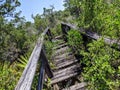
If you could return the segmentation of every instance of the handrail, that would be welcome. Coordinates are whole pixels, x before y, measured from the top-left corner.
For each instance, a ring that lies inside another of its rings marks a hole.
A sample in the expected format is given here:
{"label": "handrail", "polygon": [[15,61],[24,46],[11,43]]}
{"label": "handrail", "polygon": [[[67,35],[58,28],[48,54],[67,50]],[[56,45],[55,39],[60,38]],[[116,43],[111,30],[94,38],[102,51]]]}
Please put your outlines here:
{"label": "handrail", "polygon": [[[41,60],[41,63],[39,76],[38,83],[37,90],[42,90],[44,81],[45,69],[45,64],[44,60]],[[43,49],[42,51],[41,55],[43,53]],[[43,59],[43,58],[42,57],[42,59]]]}
{"label": "handrail", "polygon": [[[88,31],[82,28],[80,28],[73,24],[67,23],[62,22],[61,25],[62,30],[65,35],[67,32],[68,31],[71,29],[79,30],[81,34],[82,34],[95,40],[97,40],[101,38],[103,36],[101,36],[94,32]],[[104,37],[104,39],[105,43],[111,45],[111,47],[114,47],[112,45],[115,44],[119,46],[115,48],[118,50],[120,50],[120,42],[117,41],[119,40],[107,38]]]}
{"label": "handrail", "polygon": [[[47,32],[48,32],[49,28],[48,26],[43,33],[42,33],[40,38],[38,40],[31,55],[27,64],[25,68],[19,81],[18,82],[18,83],[15,88],[15,90],[31,90],[32,83],[35,75],[35,73],[37,66],[38,61],[40,58],[40,56],[42,52],[42,48],[44,40],[44,37]],[[49,69],[48,73],[52,75],[50,76],[53,76],[52,71],[51,73],[49,65],[47,63],[48,66],[47,66]],[[44,59],[42,56],[41,57]]]}
{"label": "handrail", "polygon": [[51,78],[53,77],[53,74],[48,63],[48,62],[47,58],[43,49],[42,48],[41,55],[41,60],[42,58],[41,63],[40,70],[38,82],[37,90],[42,90],[44,81],[45,72],[46,72],[48,77]]}

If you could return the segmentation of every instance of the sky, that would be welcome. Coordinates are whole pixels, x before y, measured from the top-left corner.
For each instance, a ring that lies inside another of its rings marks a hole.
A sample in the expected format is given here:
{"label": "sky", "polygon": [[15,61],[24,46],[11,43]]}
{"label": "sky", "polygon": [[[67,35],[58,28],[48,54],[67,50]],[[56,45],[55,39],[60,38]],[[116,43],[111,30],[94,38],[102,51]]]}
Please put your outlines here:
{"label": "sky", "polygon": [[25,16],[26,20],[28,21],[32,21],[33,23],[33,19],[31,17],[32,13],[35,17],[36,14],[42,14],[43,12],[43,8],[45,7],[46,8],[50,8],[50,5],[54,5],[55,9],[55,10],[59,11],[57,10],[64,10],[63,4],[63,0],[19,0],[21,4],[22,5],[15,10],[18,11],[22,11],[21,16]]}

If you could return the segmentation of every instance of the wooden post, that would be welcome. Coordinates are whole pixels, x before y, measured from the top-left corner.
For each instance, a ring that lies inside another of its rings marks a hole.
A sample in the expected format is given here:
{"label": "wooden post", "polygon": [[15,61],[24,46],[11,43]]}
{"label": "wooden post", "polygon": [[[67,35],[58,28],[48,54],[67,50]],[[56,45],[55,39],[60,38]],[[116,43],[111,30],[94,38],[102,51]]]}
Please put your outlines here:
{"label": "wooden post", "polygon": [[56,84],[53,85],[53,90],[59,90],[59,86]]}
{"label": "wooden post", "polygon": [[50,79],[51,78],[53,77],[53,74],[49,64],[47,58],[43,49],[42,48],[41,55],[42,60],[44,60],[45,64],[45,71]]}
{"label": "wooden post", "polygon": [[62,23],[61,26],[63,34],[67,34],[67,33],[71,28],[68,26]]}
{"label": "wooden post", "polygon": [[[62,30],[65,34],[67,32],[63,31],[65,30],[65,26],[67,26],[75,30],[79,30],[81,34],[82,34],[87,37],[91,39],[97,40],[101,38],[102,38],[102,36],[95,32],[92,32],[92,30],[87,30],[81,27],[82,28],[80,28],[73,24],[67,23],[62,22],[61,25]],[[119,41],[115,39],[110,39],[110,37],[105,37],[103,38],[105,43],[109,45],[113,48],[119,51],[120,51],[120,41]],[[114,45],[114,44],[118,45],[116,48]]]}
{"label": "wooden post", "polygon": [[49,31],[45,34],[47,34],[50,41],[52,41],[52,37],[53,39],[50,29],[47,30]]}
{"label": "wooden post", "polygon": [[41,58],[42,59],[41,62],[40,70],[38,82],[37,90],[42,90],[44,81],[45,69],[45,61]]}
{"label": "wooden post", "polygon": [[37,90],[42,90],[44,81],[44,76],[46,71],[47,76],[50,78],[54,77],[53,76],[52,70],[51,69],[48,63],[48,61],[45,54],[44,49],[42,48],[40,57],[41,61],[40,71],[39,76],[38,83]]}
{"label": "wooden post", "polygon": [[[44,37],[47,32],[49,28],[48,26],[43,33],[42,33],[40,38],[38,40],[31,55],[27,64],[23,72],[21,78],[20,76],[20,81],[19,79],[17,86],[16,84],[15,90],[31,90],[32,83],[34,78],[37,66],[37,64],[41,54],[41,50],[43,45],[44,39]],[[52,74],[51,75],[52,77]]]}
{"label": "wooden post", "polygon": [[67,35],[69,30],[72,29],[70,27],[62,23],[61,26],[62,31],[63,33],[63,37],[66,42],[67,40],[66,34]]}

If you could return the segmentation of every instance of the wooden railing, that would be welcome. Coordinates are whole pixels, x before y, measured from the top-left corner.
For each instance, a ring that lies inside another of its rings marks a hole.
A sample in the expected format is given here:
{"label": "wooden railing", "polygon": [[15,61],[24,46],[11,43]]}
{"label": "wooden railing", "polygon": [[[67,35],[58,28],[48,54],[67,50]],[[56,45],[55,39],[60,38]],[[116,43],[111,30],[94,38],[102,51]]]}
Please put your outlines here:
{"label": "wooden railing", "polygon": [[[67,34],[67,33],[70,29],[79,30],[82,35],[86,35],[85,36],[90,38],[96,40],[100,39],[102,36],[98,35],[97,33],[86,30],[82,28],[77,27],[76,25],[62,22],[61,25],[62,31],[64,35],[63,34],[65,41],[66,39],[65,34]],[[103,40],[104,38],[105,43],[109,44],[110,46],[117,49],[118,50],[120,50],[120,44],[119,40],[118,40],[107,38],[104,37]],[[114,47],[114,46],[115,43],[115,46],[118,46],[116,47]]]}
{"label": "wooden railing", "polygon": [[41,64],[39,78],[37,90],[42,90],[44,78],[45,71],[47,73],[48,77],[51,77],[49,78],[53,77],[53,74],[50,67],[47,59],[43,48],[44,40],[44,36],[47,34],[49,38],[50,41],[52,39],[52,35],[51,35],[49,27],[48,29],[47,27],[43,33],[42,33],[40,38],[38,40],[31,55],[27,64],[18,83],[15,88],[15,90],[31,90],[32,83],[34,78],[38,62],[38,60],[41,60]]}
{"label": "wooden railing", "polygon": [[[27,64],[18,83],[15,88],[15,90],[31,90],[32,83],[34,78],[38,62],[38,60],[41,60],[40,72],[39,77],[38,83],[37,90],[42,90],[43,86],[44,78],[45,71],[49,78],[52,78],[53,76],[53,74],[50,67],[46,56],[44,50],[43,46],[44,42],[44,36],[47,35],[48,35],[49,40],[52,41],[52,37],[53,38],[49,28],[46,28],[44,32],[42,33],[40,38],[38,40],[31,55]],[[62,33],[63,31],[63,36],[66,42],[67,40],[66,35],[69,30],[72,29],[79,30],[81,34],[86,36],[95,40],[97,40],[102,37],[96,33],[84,30],[83,28],[79,28],[76,26],[72,24],[65,23],[61,23]],[[104,41],[108,44],[113,45],[111,44],[116,44],[118,45],[117,49],[120,50],[120,42],[119,42],[116,40],[112,40],[108,38],[104,38]]]}

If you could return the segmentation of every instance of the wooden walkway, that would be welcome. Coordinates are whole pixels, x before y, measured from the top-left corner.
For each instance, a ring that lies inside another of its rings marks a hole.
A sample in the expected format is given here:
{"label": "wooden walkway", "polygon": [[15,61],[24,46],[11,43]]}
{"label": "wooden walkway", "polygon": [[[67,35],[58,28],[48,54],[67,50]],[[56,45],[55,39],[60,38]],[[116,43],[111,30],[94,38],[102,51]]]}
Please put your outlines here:
{"label": "wooden walkway", "polygon": [[[56,68],[52,70],[53,72],[53,76],[54,76],[51,80],[51,84],[53,85],[54,89],[55,90],[63,90],[61,89],[66,90],[85,90],[85,88],[86,84],[82,82],[82,83],[77,82],[80,80],[77,81],[77,77],[81,72],[80,61],[81,60],[77,59],[76,58],[65,41],[62,40],[62,36],[59,36],[57,37],[52,41],[57,42],[58,42],[60,43],[57,43],[56,47],[53,48],[55,52],[54,51],[53,57],[54,63],[56,67]],[[60,40],[61,42],[59,42]],[[61,87],[62,86],[64,87]]]}
{"label": "wooden walkway", "polygon": [[[43,88],[44,83],[45,79],[45,73],[50,79],[51,77],[51,81],[50,83],[53,88],[52,90],[85,90],[85,88],[86,84],[84,82],[80,82],[78,78],[79,74],[81,73],[80,60],[75,57],[73,53],[70,49],[65,40],[64,35],[63,35],[53,38],[51,33],[49,27],[44,30],[44,31],[41,35],[41,36],[38,40],[31,55],[27,64],[15,88],[15,90],[31,90],[32,85],[36,70],[39,59],[41,62],[40,71],[39,73],[38,84],[36,89],[38,90],[42,90]],[[52,56],[54,61],[55,68],[53,69],[52,70],[49,64],[48,60],[44,51],[44,46],[43,48],[44,42],[44,36],[47,35],[49,40],[53,42],[54,43],[58,42],[57,43],[53,49],[55,51]],[[63,34],[64,34],[64,30],[63,29]]]}
{"label": "wooden walkway", "polygon": [[[61,23],[61,27],[63,35],[53,38],[52,34],[49,27],[46,28],[39,38],[29,59],[29,60],[20,78],[15,88],[15,90],[31,90],[32,85],[35,75],[39,59],[41,63],[40,70],[38,80],[38,85],[36,86],[36,90],[42,90],[43,88],[44,83],[45,79],[45,75],[47,75],[50,79],[51,77],[51,83],[50,83],[53,87],[53,89],[51,90],[86,90],[87,85],[86,84],[85,82],[81,82],[79,78],[81,72],[80,59],[77,59],[72,51],[70,51],[70,47],[67,44],[67,40],[66,35],[67,37],[67,32],[71,29],[77,30],[80,31],[80,32],[85,39],[84,41],[85,41],[89,38],[92,39],[97,40],[102,37],[101,36],[94,32],[87,31],[81,28],[79,28],[74,25],[65,23]],[[49,40],[53,42],[58,42],[54,48],[52,49],[55,51],[52,56],[54,61],[55,67],[56,68],[52,69],[51,68],[49,64],[48,59],[45,54],[43,44],[44,46],[44,41],[45,35],[47,35]],[[103,38],[103,39],[107,45],[108,43],[111,47],[116,49],[120,51],[120,44],[119,40],[116,40],[108,38]]]}

